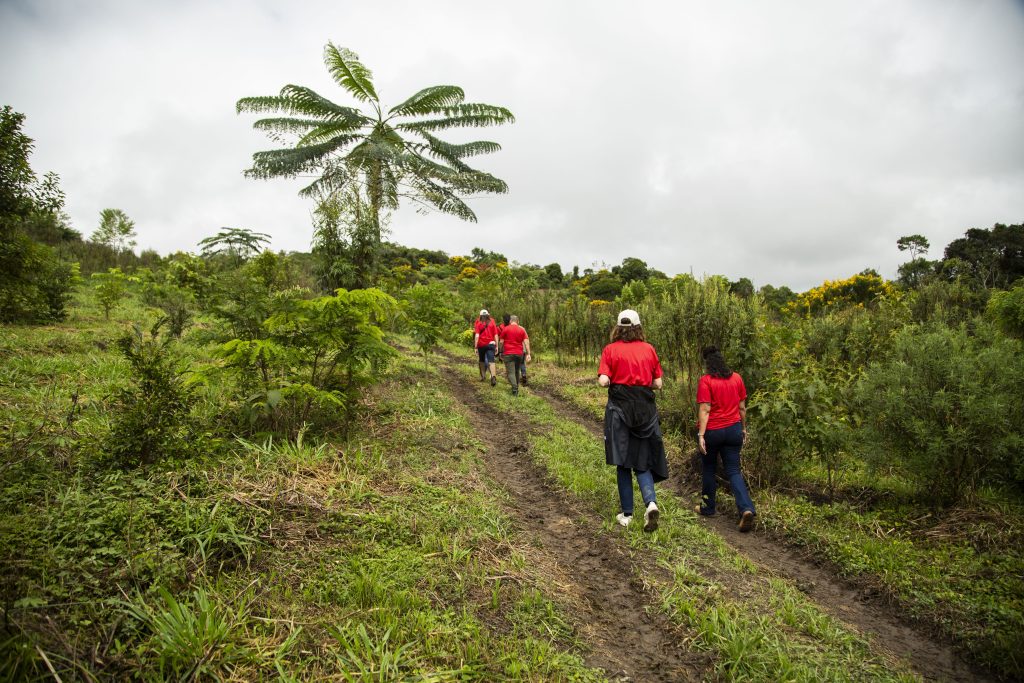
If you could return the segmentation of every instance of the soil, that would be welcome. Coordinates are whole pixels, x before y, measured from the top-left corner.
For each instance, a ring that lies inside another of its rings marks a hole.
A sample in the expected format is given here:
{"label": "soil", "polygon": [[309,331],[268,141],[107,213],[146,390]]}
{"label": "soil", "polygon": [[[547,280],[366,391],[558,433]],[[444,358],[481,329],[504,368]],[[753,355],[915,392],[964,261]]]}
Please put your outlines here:
{"label": "soil", "polygon": [[[882,592],[867,586],[859,586],[844,579],[791,546],[762,532],[738,533],[735,515],[721,513],[711,517],[704,517],[705,523],[731,546],[768,574],[787,579],[816,603],[818,607],[854,630],[870,637],[877,646],[910,664],[918,674],[929,680],[961,682],[997,680],[987,672],[963,659],[949,641],[935,636],[930,629],[901,618]],[[567,401],[555,391],[531,383],[530,390],[546,399],[561,417],[581,423],[598,438],[603,438],[603,424],[591,414]],[[677,465],[666,484],[684,499],[699,500],[699,489],[686,475],[679,463],[671,463]]]}
{"label": "soil", "polygon": [[441,373],[450,392],[465,406],[468,418],[487,449],[483,458],[487,475],[507,491],[509,513],[532,540],[561,570],[558,587],[580,604],[581,613],[571,615],[588,650],[583,657],[589,666],[602,668],[613,681],[705,681],[713,664],[709,656],[683,647],[688,635],[659,612],[652,596],[634,572],[634,560],[629,557],[626,543],[601,532],[601,518],[575,504],[568,496],[548,483],[546,473],[531,460],[526,436],[531,430],[526,420],[499,414],[477,398],[478,390],[497,391],[508,389],[504,382],[494,389],[482,382],[479,389],[464,381],[456,371]]}

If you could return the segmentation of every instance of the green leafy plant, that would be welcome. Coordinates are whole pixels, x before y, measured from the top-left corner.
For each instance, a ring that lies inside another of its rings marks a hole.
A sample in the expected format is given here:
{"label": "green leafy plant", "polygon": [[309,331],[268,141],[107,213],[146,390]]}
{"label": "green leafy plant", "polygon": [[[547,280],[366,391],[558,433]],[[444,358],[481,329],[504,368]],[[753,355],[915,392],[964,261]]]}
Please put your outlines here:
{"label": "green leafy plant", "polygon": [[984,481],[1005,485],[1010,480],[1023,481],[1024,412],[1020,400],[1020,388],[1024,383],[1024,354],[1019,341],[991,336],[981,337],[969,334],[966,328],[952,329],[941,326],[909,326],[895,336],[893,354],[888,360],[870,365],[858,387],[859,402],[869,429],[862,431],[871,463],[905,473],[935,506],[953,503]]}
{"label": "green leafy plant", "polygon": [[118,340],[118,346],[131,366],[131,385],[118,391],[113,402],[113,423],[100,458],[121,467],[131,467],[155,462],[159,459],[191,452],[195,445],[191,435],[190,412],[194,399],[193,392],[186,384],[170,352],[169,341],[158,339],[160,323],[156,323],[147,339],[138,326]]}
{"label": "green leafy plant", "polygon": [[395,354],[384,341],[380,322],[394,313],[399,305],[392,297],[376,289],[350,291],[340,290],[333,296],[307,300],[286,294],[275,297],[271,314],[262,326],[263,338],[232,339],[221,346],[219,352],[227,367],[235,372],[243,388],[249,391],[247,402],[251,424],[262,423],[273,430],[294,433],[306,423],[321,418],[332,421],[340,417],[344,429],[362,386],[373,380],[374,373]]}
{"label": "green leafy plant", "polygon": [[436,346],[440,340],[450,340],[453,335],[453,328],[460,318],[451,303],[451,294],[441,285],[436,283],[429,285],[417,284],[406,291],[403,309],[412,336],[426,358],[428,352]]}
{"label": "green leafy plant", "polygon": [[129,278],[118,268],[110,268],[106,273],[94,273],[92,277],[97,299],[103,309],[105,318],[109,320],[111,311],[115,308],[127,294],[127,289]]}

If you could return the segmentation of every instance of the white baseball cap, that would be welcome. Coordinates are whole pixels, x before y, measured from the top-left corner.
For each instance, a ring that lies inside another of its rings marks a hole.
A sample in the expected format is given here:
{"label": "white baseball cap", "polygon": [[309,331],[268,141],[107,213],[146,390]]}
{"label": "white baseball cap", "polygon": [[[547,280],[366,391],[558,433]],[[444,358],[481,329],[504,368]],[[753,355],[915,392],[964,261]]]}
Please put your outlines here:
{"label": "white baseball cap", "polygon": [[635,310],[627,309],[620,312],[617,319],[620,326],[640,326],[640,321],[639,315]]}
{"label": "white baseball cap", "polygon": [[488,311],[486,309],[482,309],[479,314],[481,317],[484,316],[488,316],[490,315]]}

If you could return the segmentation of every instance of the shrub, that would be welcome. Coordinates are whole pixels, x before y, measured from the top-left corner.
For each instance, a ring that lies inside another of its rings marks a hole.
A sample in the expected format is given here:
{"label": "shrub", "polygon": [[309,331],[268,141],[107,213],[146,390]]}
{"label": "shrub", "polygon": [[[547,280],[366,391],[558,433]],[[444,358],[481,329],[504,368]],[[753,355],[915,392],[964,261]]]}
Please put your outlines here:
{"label": "shrub", "polygon": [[105,273],[93,273],[91,277],[95,282],[94,287],[97,299],[101,305],[106,319],[110,318],[110,313],[126,295],[129,278],[125,276],[119,268],[111,268]]}
{"label": "shrub", "polygon": [[172,337],[179,338],[191,320],[195,299],[191,291],[170,282],[161,283],[157,282],[149,282],[144,285],[142,298],[146,304],[160,309],[163,313],[163,322],[165,322]]}
{"label": "shrub", "polygon": [[940,326],[909,326],[895,336],[893,354],[888,360],[870,365],[858,387],[859,402],[869,428],[862,432],[872,465],[897,470],[911,478],[923,495],[933,498],[936,505],[954,503],[984,480],[997,485],[1024,481],[1024,426],[1024,413],[1020,400],[1020,387],[1024,385],[1024,356],[1019,342],[994,335],[970,336],[964,327],[953,329]]}
{"label": "shrub", "polygon": [[193,393],[186,385],[170,353],[168,340],[158,340],[160,322],[152,330],[147,340],[138,327],[118,340],[118,346],[131,366],[131,385],[120,390],[114,397],[113,410],[113,424],[101,459],[123,468],[152,463],[162,458],[189,453],[194,446],[191,437],[190,413],[193,402]]}
{"label": "shrub", "polygon": [[346,429],[361,388],[373,380],[376,373],[395,353],[384,341],[380,321],[397,311],[397,301],[377,289],[348,291],[340,288],[336,295],[309,300],[300,298],[301,290],[279,293],[271,302],[272,313],[263,324],[261,337],[232,339],[220,347],[219,354],[235,374],[247,396],[249,424],[294,434],[307,422],[326,426],[340,423]]}
{"label": "shrub", "polygon": [[34,241],[21,231],[0,230],[0,322],[44,323],[63,319],[66,315],[65,310],[78,274],[77,266],[60,260],[52,248]]}
{"label": "shrub", "polygon": [[1019,338],[1024,338],[1024,283],[1020,283],[1010,290],[993,293],[988,303],[986,312],[1000,327],[1006,334]]}
{"label": "shrub", "polygon": [[406,299],[403,303],[404,312],[412,336],[425,356],[441,339],[450,340],[453,336],[453,328],[459,321],[459,317],[452,304],[450,292],[441,284],[435,283],[428,285],[416,284],[405,292]]}

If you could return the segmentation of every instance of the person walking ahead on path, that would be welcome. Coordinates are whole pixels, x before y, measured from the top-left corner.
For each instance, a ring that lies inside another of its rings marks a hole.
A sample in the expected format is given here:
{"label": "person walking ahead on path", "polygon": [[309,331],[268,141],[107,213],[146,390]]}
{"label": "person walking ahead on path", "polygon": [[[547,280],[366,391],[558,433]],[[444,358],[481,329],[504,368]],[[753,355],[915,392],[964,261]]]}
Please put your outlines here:
{"label": "person walking ahead on path", "polygon": [[[506,313],[503,317],[503,324],[499,324],[497,328],[499,340],[498,356],[500,360],[503,352],[502,345],[500,340],[503,329],[509,325],[512,316]],[[523,360],[520,366],[519,381],[519,385],[523,386],[527,386],[527,377],[526,364],[527,358],[524,356]]]}
{"label": "person walking ahead on path", "polygon": [[598,381],[601,387],[608,387],[608,401],[605,413],[605,451],[607,464],[616,466],[619,497],[622,511],[617,516],[618,523],[627,527],[632,520],[634,508],[632,478],[635,472],[645,506],[644,531],[657,530],[659,513],[654,484],[668,478],[668,469],[654,390],[662,387],[662,370],[655,348],[646,341],[637,311],[627,309],[618,314],[618,323],[611,331],[611,342],[602,351]]}
{"label": "person walking ahead on path", "polygon": [[496,383],[495,353],[497,342],[497,329],[487,310],[480,310],[480,315],[474,326],[474,342],[478,355],[478,362],[481,381],[485,380],[485,371],[489,371],[490,377],[490,382],[493,387]]}
{"label": "person walking ahead on path", "polygon": [[518,395],[520,368],[525,359],[530,359],[530,344],[528,335],[525,329],[518,324],[519,318],[513,315],[507,325],[503,326],[499,334],[503,346],[502,357],[508,381],[511,386],[513,395]]}
{"label": "person walking ahead on path", "polygon": [[709,516],[715,514],[717,485],[716,474],[718,458],[720,454],[740,516],[738,527],[741,532],[749,531],[753,526],[756,511],[740,469],[740,452],[746,437],[746,389],[741,376],[729,368],[719,350],[712,345],[702,351],[707,372],[699,381],[696,400],[698,404],[698,446],[702,456],[703,469],[702,484],[702,504],[695,508],[696,513]]}

